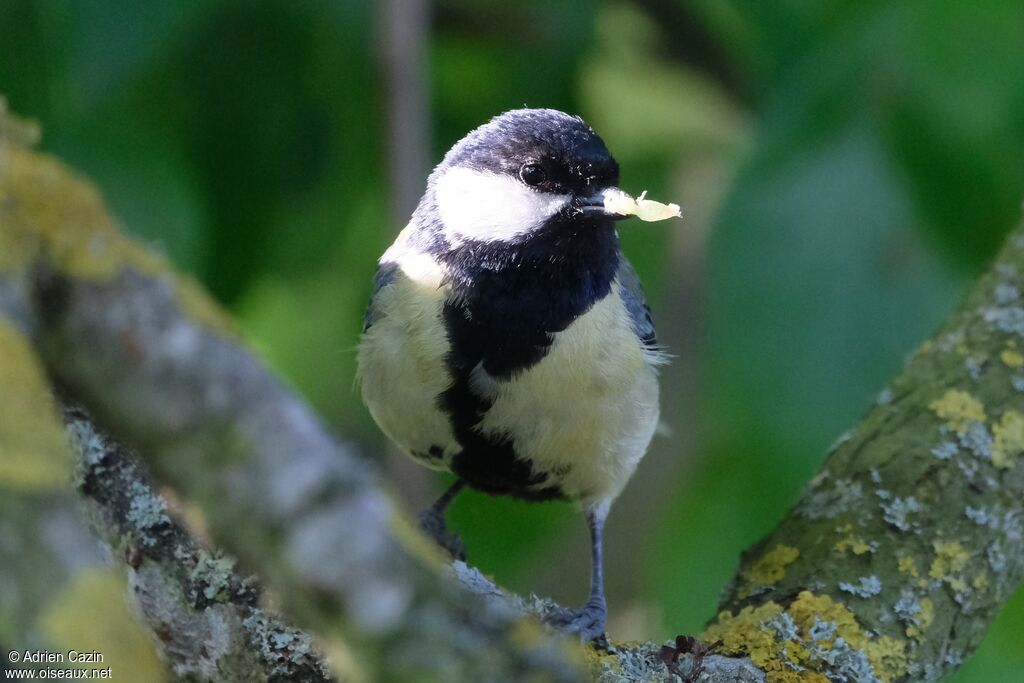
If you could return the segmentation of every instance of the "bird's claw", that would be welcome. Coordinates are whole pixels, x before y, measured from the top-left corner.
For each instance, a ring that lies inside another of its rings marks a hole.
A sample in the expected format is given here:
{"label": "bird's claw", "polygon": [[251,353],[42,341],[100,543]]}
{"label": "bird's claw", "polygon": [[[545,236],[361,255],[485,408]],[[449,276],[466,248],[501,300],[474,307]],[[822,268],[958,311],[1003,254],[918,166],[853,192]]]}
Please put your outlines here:
{"label": "bird's claw", "polygon": [[422,512],[419,516],[419,525],[424,534],[432,539],[450,555],[453,560],[466,561],[466,549],[461,537],[447,529],[443,516],[434,510],[429,509]]}
{"label": "bird's claw", "polygon": [[589,602],[583,607],[575,610],[561,607],[549,609],[543,618],[544,622],[554,628],[570,634],[577,634],[581,641],[585,643],[598,640],[604,635],[608,610],[604,604]]}

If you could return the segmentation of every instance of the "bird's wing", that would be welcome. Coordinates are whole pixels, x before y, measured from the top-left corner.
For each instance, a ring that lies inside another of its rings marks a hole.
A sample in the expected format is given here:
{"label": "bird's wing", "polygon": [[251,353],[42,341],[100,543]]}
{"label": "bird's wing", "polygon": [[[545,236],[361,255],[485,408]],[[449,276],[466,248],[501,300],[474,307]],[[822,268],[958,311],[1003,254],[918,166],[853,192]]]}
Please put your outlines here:
{"label": "bird's wing", "polygon": [[375,301],[379,292],[386,286],[394,281],[399,269],[398,264],[391,262],[381,263],[374,275],[372,283],[372,289],[369,301],[364,317],[364,323],[363,332],[365,333],[379,317],[379,311],[375,305]]}
{"label": "bird's wing", "polygon": [[640,339],[644,347],[653,350],[658,349],[655,329],[650,309],[645,300],[643,289],[636,271],[623,254],[620,259],[620,263],[617,273],[617,279],[620,285],[621,296],[631,319],[632,328]]}

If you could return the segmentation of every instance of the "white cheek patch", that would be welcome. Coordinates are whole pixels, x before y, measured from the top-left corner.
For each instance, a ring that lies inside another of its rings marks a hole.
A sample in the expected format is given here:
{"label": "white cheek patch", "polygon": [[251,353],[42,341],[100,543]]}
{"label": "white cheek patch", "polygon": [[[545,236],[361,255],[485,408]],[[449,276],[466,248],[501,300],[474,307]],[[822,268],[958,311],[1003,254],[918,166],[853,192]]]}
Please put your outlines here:
{"label": "white cheek patch", "polygon": [[435,183],[435,193],[438,211],[444,226],[445,236],[454,246],[468,239],[483,241],[508,241],[536,229],[568,204],[571,195],[544,193],[532,190],[514,177],[457,167],[447,170]]}

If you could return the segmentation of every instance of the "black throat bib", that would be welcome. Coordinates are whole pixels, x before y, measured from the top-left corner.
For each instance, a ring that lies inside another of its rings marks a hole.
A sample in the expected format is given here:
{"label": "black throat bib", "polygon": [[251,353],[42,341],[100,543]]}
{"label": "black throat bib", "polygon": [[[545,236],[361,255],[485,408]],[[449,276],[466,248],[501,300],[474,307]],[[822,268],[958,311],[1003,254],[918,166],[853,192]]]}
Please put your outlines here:
{"label": "black throat bib", "polygon": [[549,351],[554,336],[610,293],[619,263],[619,242],[611,220],[587,220],[559,215],[518,243],[474,242],[460,244],[459,248],[436,255],[450,268],[453,295],[442,311],[451,349],[446,361],[455,384],[439,396],[440,407],[448,414],[462,451],[453,459],[452,470],[473,486],[484,491],[537,500],[565,497],[556,486],[544,487],[547,474],[534,471],[515,451],[511,435],[482,435],[476,427],[492,405],[491,399],[473,392],[469,377],[478,366],[495,380],[507,379],[536,365]]}

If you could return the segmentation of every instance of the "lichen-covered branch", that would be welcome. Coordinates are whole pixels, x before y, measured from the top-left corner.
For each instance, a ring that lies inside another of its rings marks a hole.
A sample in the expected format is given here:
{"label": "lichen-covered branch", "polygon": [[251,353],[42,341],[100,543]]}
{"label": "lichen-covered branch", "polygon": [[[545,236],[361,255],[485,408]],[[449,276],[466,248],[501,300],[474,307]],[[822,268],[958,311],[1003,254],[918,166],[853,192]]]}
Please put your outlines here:
{"label": "lichen-covered branch", "polygon": [[862,681],[932,680],[958,667],[982,640],[989,624],[1024,576],[1024,348],[1024,228],[1013,232],[995,263],[934,338],[924,343],[910,358],[905,369],[881,394],[863,421],[839,439],[820,472],[782,523],[747,554],[717,618],[703,637],[724,640],[723,652],[749,655],[777,681],[855,680]]}
{"label": "lichen-covered branch", "polygon": [[167,664],[177,677],[197,681],[255,681],[288,680],[316,682],[330,680],[325,665],[313,649],[310,637],[260,608],[256,579],[239,577],[231,560],[200,546],[181,523],[175,519],[134,456],[101,432],[83,409],[68,406],[63,413],[75,460],[75,484],[86,505],[91,528],[127,566],[131,590],[161,649]]}
{"label": "lichen-covered branch", "polygon": [[[9,280],[0,280],[0,558],[0,654],[6,662],[8,650],[57,652],[90,647],[105,653],[113,665],[114,676],[129,674],[152,680],[164,670],[154,653],[150,640],[127,603],[123,574],[112,567],[107,554],[90,535],[71,481],[71,461],[66,434],[58,417],[45,372],[29,341],[32,325],[26,289]],[[102,604],[107,622],[102,629],[95,629],[95,604]]]}

